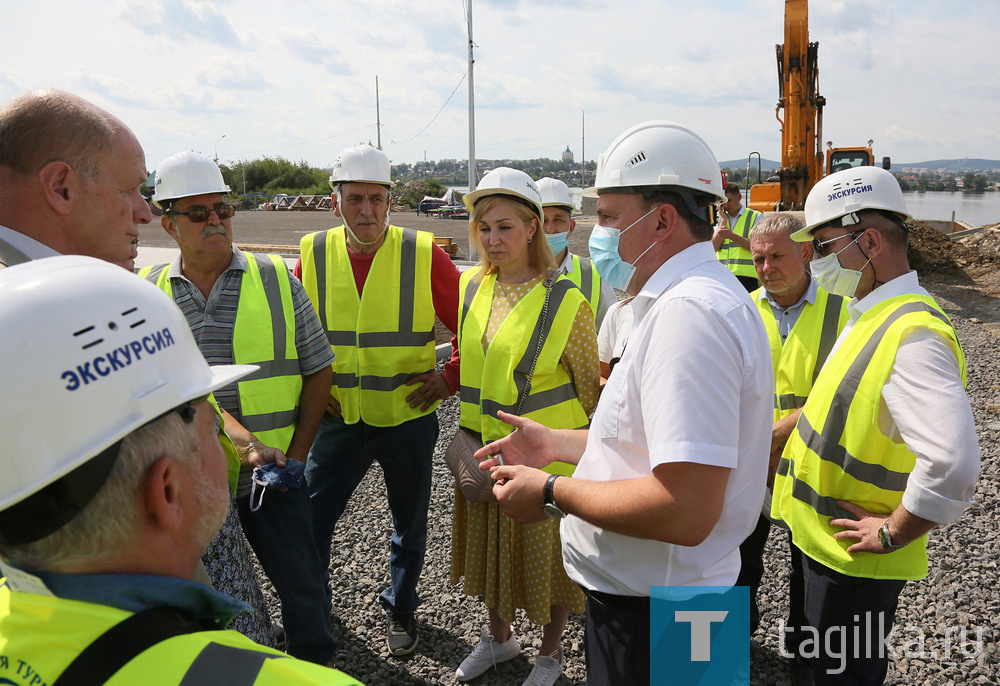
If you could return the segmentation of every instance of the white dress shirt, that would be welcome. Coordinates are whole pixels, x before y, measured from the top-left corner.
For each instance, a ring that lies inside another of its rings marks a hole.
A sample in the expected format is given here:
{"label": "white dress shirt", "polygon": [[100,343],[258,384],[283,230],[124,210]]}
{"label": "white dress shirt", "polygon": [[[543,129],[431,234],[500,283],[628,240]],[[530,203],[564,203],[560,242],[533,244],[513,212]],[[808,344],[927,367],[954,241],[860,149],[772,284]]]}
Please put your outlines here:
{"label": "white dress shirt", "polygon": [[628,340],[634,321],[631,298],[616,303],[609,308],[598,332],[597,340],[599,361],[608,364],[616,357],[620,358]]}
{"label": "white dress shirt", "polygon": [[[895,436],[902,440],[917,458],[904,491],[902,505],[910,513],[939,524],[955,522],[971,503],[980,468],[981,454],[970,403],[959,373],[958,360],[943,337],[930,329],[915,329],[903,337],[892,370],[883,388],[879,411],[879,428],[886,436]],[[904,294],[930,296],[919,284],[916,272],[911,271],[882,285],[860,300],[852,299],[848,304],[849,320],[831,353],[836,350],[862,314],[883,301]]]}
{"label": "white dress shirt", "polygon": [[731,469],[720,518],[705,542],[691,548],[613,533],[569,515],[561,525],[564,564],[571,579],[590,589],[617,595],[648,596],[652,585],[733,585],[740,568],[739,546],[756,524],[764,492],[772,422],[774,385],[768,338],[753,302],[731,272],[717,260],[710,242],[698,242],[663,263],[632,302],[635,321],[626,350],[603,391],[589,431],[587,446],[573,478],[612,481],[650,476],[658,465],[685,461]]}
{"label": "white dress shirt", "polygon": [[46,245],[31,238],[26,235],[4,226],[0,225],[0,239],[16,249],[32,260],[59,255],[61,254]]}

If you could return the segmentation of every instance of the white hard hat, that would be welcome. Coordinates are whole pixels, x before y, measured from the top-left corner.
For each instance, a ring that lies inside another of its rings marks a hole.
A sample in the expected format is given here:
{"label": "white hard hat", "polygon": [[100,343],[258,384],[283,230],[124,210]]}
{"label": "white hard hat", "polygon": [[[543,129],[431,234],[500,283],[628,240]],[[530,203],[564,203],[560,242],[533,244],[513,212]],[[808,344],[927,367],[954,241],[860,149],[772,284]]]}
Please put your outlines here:
{"label": "white hard hat", "polygon": [[358,145],[341,151],[334,163],[329,181],[331,188],[336,188],[336,184],[351,182],[379,184],[388,187],[392,186],[390,163],[385,153],[370,145]]}
{"label": "white hard hat", "polygon": [[199,398],[258,369],[253,365],[209,366],[195,342],[186,319],[173,300],[154,285],[117,266],[90,257],[58,256],[26,263],[0,271],[0,404],[0,434],[3,438],[0,459],[0,541],[11,543],[31,542],[54,531],[70,520],[102,486],[116,459],[116,444],[134,430],[191,400]]}
{"label": "white hard hat", "polygon": [[155,173],[154,193],[152,199],[159,207],[163,201],[198,195],[229,192],[230,188],[225,182],[218,166],[212,159],[203,154],[191,151],[182,151],[164,159],[158,166]]}
{"label": "white hard hat", "polygon": [[543,207],[556,207],[565,208],[571,213],[576,209],[568,187],[563,181],[549,177],[545,177],[538,180],[537,185]]}
{"label": "white hard hat", "polygon": [[538,187],[528,174],[522,171],[506,167],[499,167],[484,175],[474,191],[463,196],[463,202],[468,210],[472,211],[476,202],[481,198],[493,195],[500,195],[509,196],[520,200],[535,212],[540,222],[544,223],[544,215],[541,196]]}
{"label": "white hard hat", "polygon": [[909,219],[901,189],[895,177],[887,170],[872,166],[863,166],[844,170],[828,175],[816,183],[808,194],[804,207],[806,227],[792,234],[792,239],[803,243],[812,239],[812,233],[816,228],[841,218],[841,225],[853,225],[859,221],[856,213],[865,210],[881,210],[893,213],[904,221]]}
{"label": "white hard hat", "polygon": [[669,121],[649,121],[631,127],[615,139],[606,151],[598,156],[595,187],[584,190],[583,196],[594,197],[605,191],[652,186],[669,186],[689,189],[713,196],[719,200],[725,200],[720,168],[714,155],[703,139],[686,127]]}

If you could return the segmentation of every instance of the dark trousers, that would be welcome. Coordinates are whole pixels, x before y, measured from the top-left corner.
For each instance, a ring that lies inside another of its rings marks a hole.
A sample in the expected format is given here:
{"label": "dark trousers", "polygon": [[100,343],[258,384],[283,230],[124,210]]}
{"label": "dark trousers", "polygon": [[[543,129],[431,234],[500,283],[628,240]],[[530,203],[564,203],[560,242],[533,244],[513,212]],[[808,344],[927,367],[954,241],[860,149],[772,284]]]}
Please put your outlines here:
{"label": "dark trousers", "polygon": [[[882,643],[892,628],[900,594],[905,584],[903,580],[872,579],[847,576],[829,568],[803,554],[790,541],[793,563],[790,579],[790,611],[785,638],[786,649],[797,656],[797,663],[808,665],[816,685],[878,685],[884,682],[888,667],[888,649]],[[801,627],[813,627],[813,631]]]}
{"label": "dark trousers", "polygon": [[587,683],[591,686],[636,686],[650,683],[650,598],[617,596],[586,590],[586,623],[585,646],[587,665]]}
{"label": "dark trousers", "polygon": [[308,494],[305,488],[282,491],[267,488],[260,509],[250,512],[249,496],[239,497],[237,505],[244,533],[266,574],[273,584],[280,600],[287,652],[294,657],[325,665],[334,655],[336,647],[331,631],[326,592],[322,579],[322,571],[312,532],[312,516]]}
{"label": "dark trousers", "polygon": [[741,570],[734,586],[749,586],[752,600],[751,609],[751,633],[755,632],[760,623],[760,612],[757,602],[757,594],[764,571],[763,556],[771,526],[770,520],[761,513],[754,531],[741,544],[739,548],[741,563]]}
{"label": "dark trousers", "polygon": [[341,419],[326,415],[322,421],[310,452],[305,475],[312,505],[315,544],[328,584],[332,537],[336,525],[353,493],[375,460],[381,466],[385,480],[388,504],[393,520],[389,566],[391,585],[381,593],[380,602],[386,610],[411,614],[420,603],[416,588],[423,567],[426,548],[428,506],[430,499],[432,458],[439,431],[436,414],[432,413],[392,427],[372,427],[361,421],[348,425]]}

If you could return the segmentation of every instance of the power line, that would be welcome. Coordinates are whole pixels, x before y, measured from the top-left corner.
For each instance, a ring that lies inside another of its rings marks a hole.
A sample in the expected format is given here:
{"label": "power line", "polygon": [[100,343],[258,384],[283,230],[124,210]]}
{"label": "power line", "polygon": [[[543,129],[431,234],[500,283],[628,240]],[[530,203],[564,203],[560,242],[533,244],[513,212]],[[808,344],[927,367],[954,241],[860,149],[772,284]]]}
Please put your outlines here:
{"label": "power line", "polygon": [[435,121],[450,101],[469,73],[467,71],[462,77],[445,102],[427,125],[416,134],[413,134],[409,139],[402,141],[390,141],[391,143],[400,144],[408,143],[421,135]]}

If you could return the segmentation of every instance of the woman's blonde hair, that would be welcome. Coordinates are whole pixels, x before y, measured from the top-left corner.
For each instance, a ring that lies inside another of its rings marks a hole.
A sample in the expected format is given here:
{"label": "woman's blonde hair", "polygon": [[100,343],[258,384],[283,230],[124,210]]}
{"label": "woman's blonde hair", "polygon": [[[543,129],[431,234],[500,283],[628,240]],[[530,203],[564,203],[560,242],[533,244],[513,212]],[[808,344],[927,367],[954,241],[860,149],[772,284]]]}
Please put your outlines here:
{"label": "woman's blonde hair", "polygon": [[520,202],[514,197],[497,194],[484,197],[476,202],[470,215],[469,232],[470,246],[477,246],[480,253],[479,265],[483,266],[479,276],[496,273],[497,267],[489,259],[486,251],[482,247],[479,236],[479,225],[484,215],[502,202],[508,203],[513,209],[514,215],[528,226],[534,225],[536,229],[533,238],[528,245],[529,266],[540,274],[546,273],[557,266],[555,258],[542,229],[542,223],[536,213],[526,205]]}

